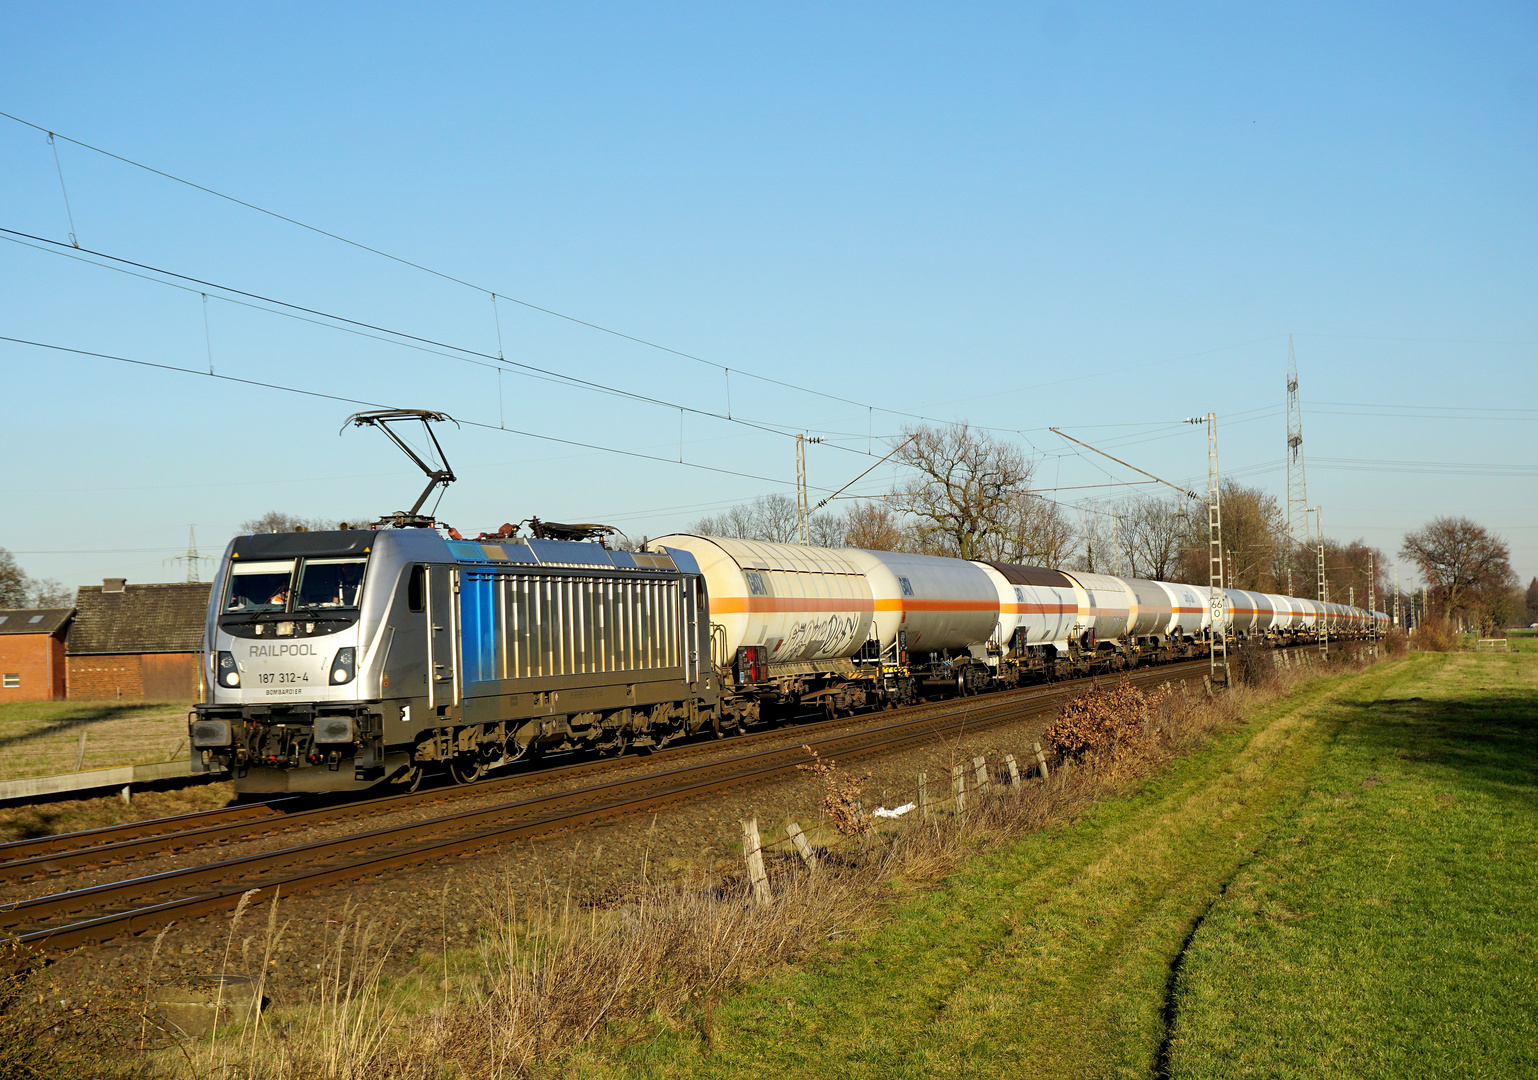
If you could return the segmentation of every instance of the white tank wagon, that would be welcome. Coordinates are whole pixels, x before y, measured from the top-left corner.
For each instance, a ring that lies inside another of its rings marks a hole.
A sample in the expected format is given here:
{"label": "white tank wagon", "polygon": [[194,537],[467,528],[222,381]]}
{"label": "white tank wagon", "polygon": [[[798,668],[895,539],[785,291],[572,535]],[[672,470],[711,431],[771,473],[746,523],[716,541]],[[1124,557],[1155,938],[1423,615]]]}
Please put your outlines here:
{"label": "white tank wagon", "polygon": [[726,692],[721,721],[728,726],[751,723],[770,713],[815,706],[837,714],[883,699],[872,589],[862,569],[843,550],[673,533],[650,542],[649,547],[689,552],[696,559],[707,586],[712,637],[711,659]]}
{"label": "white tank wagon", "polygon": [[648,547],[688,551],[695,558],[708,588],[711,622],[721,629],[713,643],[712,661],[720,668],[733,664],[741,647],[763,647],[768,665],[850,659],[872,635],[873,598],[864,574],[839,551],[813,547],[673,533],[651,542]]}
{"label": "white tank wagon", "polygon": [[1200,634],[1201,620],[1205,608],[1196,592],[1190,587],[1143,579],[1128,579],[1127,584],[1135,599],[1129,634],[1139,662],[1155,662],[1194,655],[1196,650],[1194,638]]}
{"label": "white tank wagon", "polygon": [[718,685],[708,663],[709,631],[703,580],[687,552],[630,555],[591,543],[532,539],[488,543],[447,540],[430,527],[255,535],[235,538],[227,549],[212,589],[205,630],[208,691],[189,724],[193,771],[228,768],[240,793],[357,790],[387,780],[413,786],[427,770],[445,770],[462,783],[477,779],[486,767],[553,750],[661,745],[714,719]]}
{"label": "white tank wagon", "polygon": [[983,658],[997,628],[1000,601],[997,588],[979,565],[963,560],[906,553],[849,548],[840,552],[863,573],[873,597],[875,638],[888,678],[896,680],[897,693],[917,693],[923,688],[952,683],[963,694],[984,688],[992,674]]}
{"label": "white tank wagon", "polygon": [[999,616],[994,639],[1011,658],[1023,659],[1030,655],[1039,658],[1060,652],[1066,656],[1071,632],[1078,620],[1079,600],[1074,582],[1060,571],[1023,565],[993,562],[978,564],[993,582],[999,598]]}
{"label": "white tank wagon", "polygon": [[1013,686],[1032,674],[1049,677],[1057,672],[1058,655],[1067,656],[1068,633],[1077,620],[1078,604],[1071,580],[1057,571],[1013,564],[976,562],[996,590],[998,602],[998,616],[994,632],[988,644],[986,661],[1000,685]]}
{"label": "white tank wagon", "polygon": [[1158,647],[1168,635],[1174,613],[1174,600],[1172,594],[1157,582],[1145,579],[1126,579],[1125,584],[1132,593],[1134,599],[1128,633],[1134,644]]}
{"label": "white tank wagon", "polygon": [[1178,639],[1187,645],[1204,638],[1210,624],[1211,611],[1208,591],[1187,584],[1156,582],[1169,592],[1172,600],[1172,618],[1169,635],[1172,640]]}
{"label": "white tank wagon", "polygon": [[1103,654],[1100,658],[1108,662],[1128,659],[1129,634],[1136,597],[1126,581],[1113,576],[1074,571],[1065,573],[1074,583],[1080,607],[1076,625],[1070,636],[1071,655],[1077,660],[1081,654],[1087,657]]}
{"label": "white tank wagon", "polygon": [[1292,628],[1295,633],[1301,635],[1313,635],[1319,623],[1320,604],[1316,601],[1304,598],[1288,597],[1293,609]]}
{"label": "white tank wagon", "polygon": [[1226,589],[1230,633],[1245,638],[1250,638],[1268,633],[1273,617],[1273,608],[1265,594],[1246,590]]}
{"label": "white tank wagon", "polygon": [[1280,594],[1263,594],[1272,608],[1272,619],[1267,631],[1272,638],[1280,638],[1289,635],[1294,628],[1294,605],[1292,599]]}

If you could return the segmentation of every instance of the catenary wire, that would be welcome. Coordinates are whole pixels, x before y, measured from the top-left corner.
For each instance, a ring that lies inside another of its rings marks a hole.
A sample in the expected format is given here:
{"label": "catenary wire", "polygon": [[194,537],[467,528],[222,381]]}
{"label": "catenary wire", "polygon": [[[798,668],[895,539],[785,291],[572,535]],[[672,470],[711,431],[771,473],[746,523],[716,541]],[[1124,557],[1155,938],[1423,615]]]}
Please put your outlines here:
{"label": "catenary wire", "polygon": [[[773,425],[670,402],[457,345],[415,335],[186,275],[76,245],[74,249],[95,257],[240,296],[290,310],[284,312],[220,295],[219,300],[338,330],[494,370],[504,365],[515,374],[550,382],[733,423],[783,437],[794,437],[794,426]],[[77,255],[62,242],[0,227],[0,237],[21,245],[174,288],[207,296],[202,290],[127,270],[122,266],[108,266]],[[845,452],[868,456],[865,452],[835,444],[829,444]]]}
{"label": "catenary wire", "polygon": [[[207,378],[373,408],[396,408],[388,404],[222,374],[211,374],[204,371],[7,336],[0,335],[0,340],[18,344]],[[496,424],[460,419],[460,424],[492,431],[497,431],[589,450],[593,450],[662,463],[678,465],[719,474],[794,487],[794,482],[686,461],[500,426]]]}

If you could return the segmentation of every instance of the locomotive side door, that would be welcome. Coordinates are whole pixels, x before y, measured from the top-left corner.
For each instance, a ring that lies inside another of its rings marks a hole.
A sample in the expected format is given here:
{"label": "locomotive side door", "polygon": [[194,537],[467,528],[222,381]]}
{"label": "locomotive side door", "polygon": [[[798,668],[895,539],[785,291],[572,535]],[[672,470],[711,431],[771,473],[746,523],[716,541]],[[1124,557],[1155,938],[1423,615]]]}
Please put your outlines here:
{"label": "locomotive side door", "polygon": [[457,612],[453,592],[455,568],[430,564],[424,567],[426,574],[426,625],[428,705],[430,709],[457,703],[455,691],[457,669],[454,632]]}

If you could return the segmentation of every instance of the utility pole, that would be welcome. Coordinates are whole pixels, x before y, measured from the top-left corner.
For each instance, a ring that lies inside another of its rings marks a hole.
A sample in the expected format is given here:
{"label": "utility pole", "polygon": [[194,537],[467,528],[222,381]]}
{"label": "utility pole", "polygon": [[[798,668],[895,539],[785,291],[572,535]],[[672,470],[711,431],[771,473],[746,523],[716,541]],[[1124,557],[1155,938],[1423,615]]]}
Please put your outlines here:
{"label": "utility pole", "polygon": [[1368,610],[1370,619],[1369,628],[1369,639],[1372,643],[1371,648],[1372,655],[1377,656],[1377,645],[1378,633],[1376,620],[1375,559],[1375,553],[1369,549],[1369,568],[1367,588],[1368,592]]}
{"label": "utility pole", "polygon": [[1394,565],[1394,580],[1393,613],[1392,617],[1394,627],[1402,629],[1403,625],[1401,621],[1400,610],[1400,589],[1397,560]]}
{"label": "utility pole", "polygon": [[[1317,597],[1321,606],[1328,603],[1328,583],[1326,575],[1324,538],[1322,528],[1322,507],[1316,507],[1312,509],[1316,516],[1316,529],[1319,540],[1317,548]],[[1328,641],[1327,616],[1322,610],[1319,617],[1321,624],[1318,628],[1318,637],[1319,649],[1322,656],[1328,656]]]}
{"label": "utility pole", "polygon": [[1208,436],[1209,474],[1208,508],[1209,512],[1209,603],[1211,646],[1210,651],[1210,680],[1213,686],[1228,687],[1229,675],[1226,642],[1228,625],[1226,596],[1223,590],[1224,572],[1224,553],[1221,524],[1220,489],[1217,450],[1215,413],[1209,412],[1205,418],[1190,418],[1186,422],[1192,424],[1206,423]]}
{"label": "utility pole", "polygon": [[796,443],[797,519],[799,542],[802,546],[810,546],[810,515],[805,460],[805,444],[809,442],[814,444],[822,441],[820,437],[808,439],[798,433],[795,437]]}

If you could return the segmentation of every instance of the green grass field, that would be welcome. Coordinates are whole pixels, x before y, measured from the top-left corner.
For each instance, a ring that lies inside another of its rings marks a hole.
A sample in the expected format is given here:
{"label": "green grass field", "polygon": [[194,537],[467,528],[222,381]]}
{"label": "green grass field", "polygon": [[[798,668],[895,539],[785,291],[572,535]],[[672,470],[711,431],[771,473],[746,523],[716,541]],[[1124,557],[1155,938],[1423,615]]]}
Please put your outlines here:
{"label": "green grass field", "polygon": [[164,760],[186,737],[187,704],[59,701],[55,702],[23,702],[0,705],[0,779],[71,772],[75,770],[82,732],[87,736],[83,768],[91,769]]}
{"label": "green grass field", "polygon": [[569,1068],[577,1075],[843,1077],[1533,1075],[1534,927],[1538,919],[1532,862],[1538,830],[1532,771],[1538,718],[1538,656],[1527,651],[1493,656],[1417,654],[1361,673],[1320,679],[1175,763],[1134,793],[1102,802],[1073,822],[1021,839],[930,889],[908,889],[877,925],[805,969],[789,971],[730,995],[683,1028],[660,1025],[650,1038],[578,1055]]}
{"label": "green grass field", "polygon": [[1525,655],[1425,657],[1390,695],[1362,704],[1342,727],[1296,814],[1264,844],[1198,929],[1180,968],[1169,1059],[1172,1075],[1185,1077],[1538,1076],[1538,809],[1534,783],[1538,749],[1538,662]]}

